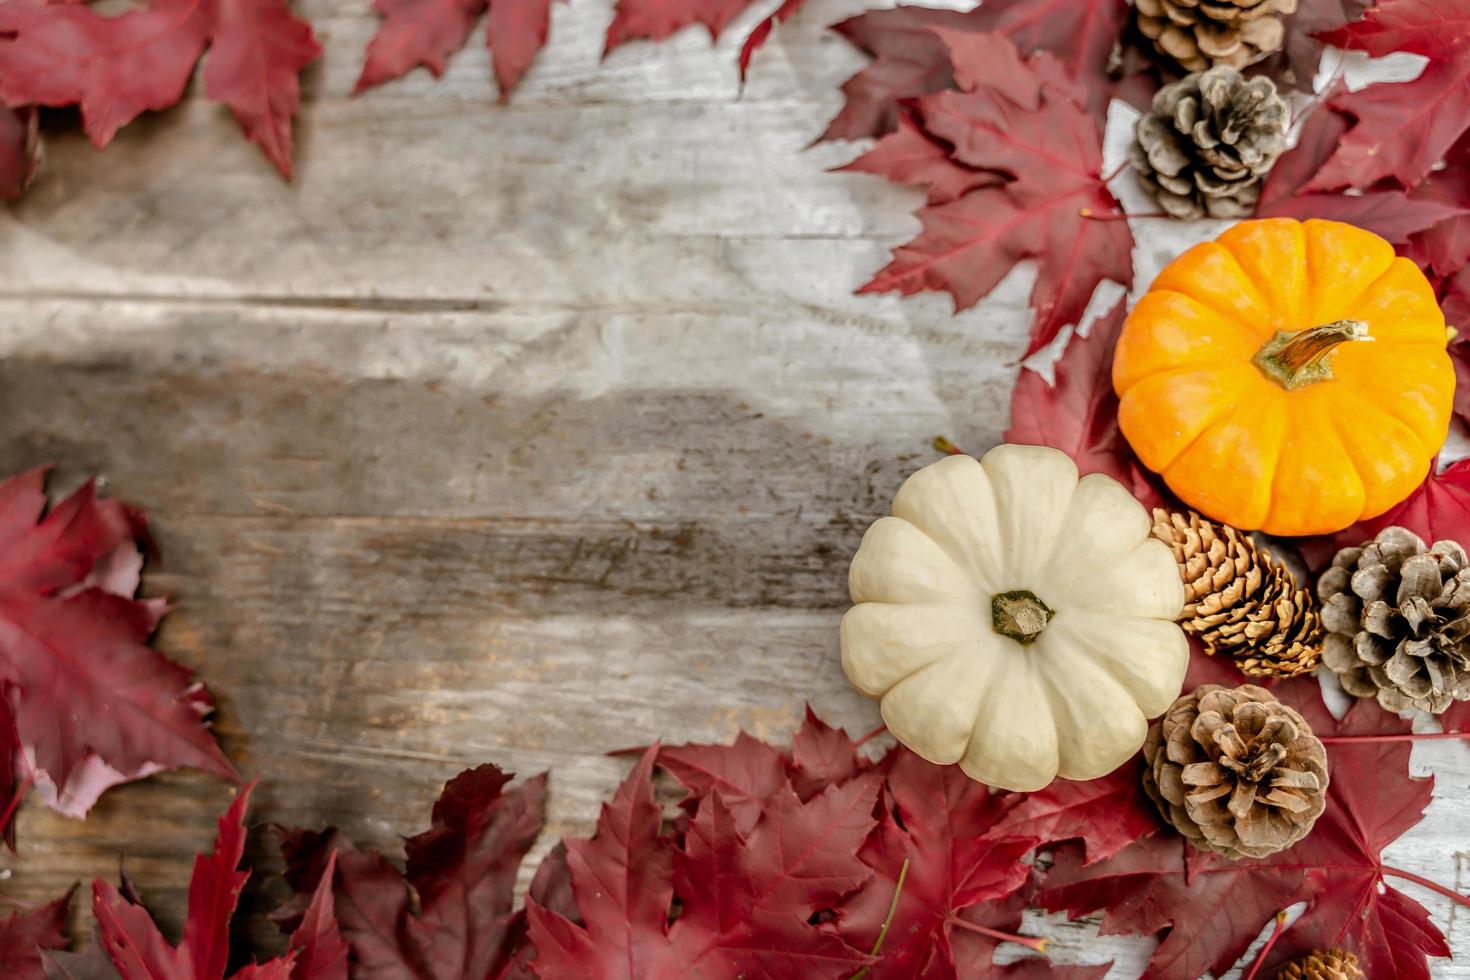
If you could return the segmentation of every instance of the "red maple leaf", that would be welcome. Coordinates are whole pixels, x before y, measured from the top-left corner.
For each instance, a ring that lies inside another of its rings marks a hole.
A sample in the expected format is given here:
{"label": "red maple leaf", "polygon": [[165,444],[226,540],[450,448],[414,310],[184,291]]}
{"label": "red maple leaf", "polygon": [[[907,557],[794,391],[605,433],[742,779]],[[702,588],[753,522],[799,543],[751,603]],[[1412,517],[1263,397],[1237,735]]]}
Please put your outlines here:
{"label": "red maple leaf", "polygon": [[1030,794],[1010,808],[987,832],[991,838],[1029,838],[1035,846],[1079,838],[1084,847],[1087,865],[1110,857],[1137,841],[1159,832],[1163,826],[1156,809],[1142,789],[1141,756],[1106,776],[1086,781],[1058,779],[1044,789]]}
{"label": "red maple leaf", "polygon": [[43,951],[65,949],[67,942],[64,931],[74,887],[62,897],[40,908],[25,910],[13,910],[0,924],[0,974],[11,980],[41,980],[48,976],[43,959]]}
{"label": "red maple leaf", "polygon": [[1107,313],[1095,321],[1086,337],[1074,336],[1054,366],[1055,384],[1049,385],[1039,373],[1023,366],[1012,394],[1010,427],[1004,436],[1005,442],[1052,446],[1071,456],[1083,474],[1101,472],[1118,480],[1148,507],[1166,506],[1169,499],[1154,476],[1141,466],[1117,426],[1118,400],[1112,384],[1112,364],[1117,341],[1125,321],[1126,296]]}
{"label": "red maple leaf", "polygon": [[1421,75],[1414,81],[1371,85],[1355,93],[1338,94],[1331,101],[1332,107],[1356,120],[1337,149],[1306,187],[1306,191],[1330,191],[1346,187],[1367,188],[1390,177],[1406,188],[1417,186],[1470,126],[1470,101],[1463,94],[1470,82],[1470,0],[1386,0],[1356,22],[1320,35],[1326,43],[1380,57],[1401,51],[1429,59]]}
{"label": "red maple leaf", "polygon": [[[661,813],[653,798],[651,773],[659,748],[653,745],[643,755],[611,804],[604,806],[594,838],[568,843],[568,857],[581,926],[533,901],[528,904],[531,937],[538,954],[532,965],[540,976],[664,980],[675,977],[736,976],[846,977],[869,962],[869,957],[810,920],[819,913],[833,908],[872,874],[856,853],[873,827],[874,784],[861,780],[831,786],[805,803],[787,785],[775,792],[750,832],[743,833],[717,788],[702,800],[679,847],[674,836],[661,833]],[[676,893],[680,903],[679,917],[670,922],[670,903]]]}
{"label": "red maple leaf", "polygon": [[957,162],[952,157],[948,145],[928,135],[907,111],[899,114],[896,131],[882,137],[869,151],[838,170],[873,174],[900,183],[922,187],[927,191],[929,205],[937,205],[957,200],[974,189],[1003,186],[1007,181],[1005,174],[973,168]]}
{"label": "red maple leaf", "polygon": [[[1449,325],[1459,331],[1462,343],[1470,333],[1470,215],[1462,215],[1442,222],[1414,236],[1398,250],[1419,265],[1434,287]],[[1415,193],[1419,195],[1470,209],[1470,138],[1462,138],[1446,157],[1444,168],[1431,174]],[[1461,373],[1462,384],[1457,390],[1457,412],[1464,418],[1469,417],[1460,403],[1467,394]],[[1457,373],[1462,370],[1464,348],[1454,345],[1450,351],[1456,359]]]}
{"label": "red maple leaf", "polygon": [[1319,218],[1353,223],[1396,243],[1408,243],[1412,238],[1465,214],[1470,206],[1445,195],[1412,193],[1394,189],[1373,189],[1361,194],[1311,193],[1304,190],[1341,145],[1350,125],[1347,117],[1325,105],[1308,116],[1295,146],[1278,161],[1266,178],[1255,213],[1259,217]]}
{"label": "red maple leaf", "polygon": [[[1039,896],[1042,907],[1078,915],[1105,909],[1104,934],[1165,934],[1149,963],[1149,975],[1164,980],[1193,978],[1211,969],[1218,976],[1230,968],[1277,912],[1304,899],[1309,907],[1277,946],[1279,960],[1315,947],[1341,947],[1357,952],[1367,975],[1428,980],[1427,956],[1448,956],[1449,948],[1421,905],[1386,885],[1385,876],[1399,874],[1382,863],[1380,851],[1418,822],[1431,797],[1432,781],[1409,776],[1409,743],[1400,741],[1348,741],[1329,744],[1331,776],[1327,809],[1307,838],[1281,854],[1258,860],[1227,861],[1192,848],[1172,832],[1147,838],[1100,862],[1085,866],[1075,852],[1061,850]],[[1333,738],[1406,733],[1410,725],[1367,702],[1356,703],[1339,723],[1325,708],[1315,681],[1298,679],[1273,690],[1300,710],[1318,735]]]}
{"label": "red maple leaf", "polygon": [[517,869],[544,824],[546,777],[543,773],[508,791],[504,788],[513,776],[490,764],[465,771],[448,782],[433,809],[431,828],[405,842],[406,870],[402,873],[378,851],[360,851],[334,830],[319,832],[292,830],[283,833],[287,881],[300,896],[319,888],[326,875],[329,854],[336,852],[334,890],[338,922],[358,975],[439,980],[481,980],[504,977],[523,952],[524,927],[512,904]]}
{"label": "red maple leaf", "polygon": [[1066,324],[1078,321],[1097,286],[1105,279],[1131,285],[1133,237],[1124,220],[1089,220],[1119,213],[1119,206],[1101,177],[1101,136],[1096,121],[1072,99],[1065,75],[1051,55],[1039,53],[1022,62],[1014,45],[1000,34],[953,34],[940,29],[938,34],[953,47],[964,92],[948,91],[921,97],[913,104],[926,132],[950,145],[955,160],[972,168],[1005,174],[1011,179],[1001,187],[980,187],[948,203],[927,206],[918,213],[924,228],[918,238],[894,251],[894,259],[859,292],[897,291],[907,295],[932,288],[950,292],[959,310],[976,304],[1023,258],[1038,259],[1038,272],[1029,303],[1037,311],[1027,355],[1049,344]]}
{"label": "red maple leaf", "polygon": [[[656,763],[690,792],[681,804],[689,813],[696,810],[701,800],[717,789],[743,832],[749,831],[770,799],[788,783],[803,802],[831,784],[842,784],[872,771],[874,766],[858,753],[859,745],[843,732],[824,723],[808,705],[802,725],[793,736],[789,754],[742,731],[732,744],[690,744],[659,747]],[[646,746],[613,752],[618,756],[644,753]]]}
{"label": "red maple leaf", "polygon": [[[1309,566],[1314,569],[1325,567],[1340,549],[1363,545],[1384,528],[1395,525],[1405,527],[1429,543],[1439,540],[1470,541],[1470,459],[1463,459],[1440,472],[1432,472],[1422,485],[1401,503],[1378,517],[1359,522],[1332,535],[1302,539],[1300,549]],[[1430,466],[1432,471],[1437,468],[1437,461]]]}
{"label": "red maple leaf", "polygon": [[962,12],[911,6],[865,12],[832,28],[876,60],[842,85],[846,103],[819,139],[850,139],[884,135],[896,128],[899,105],[906,100],[950,88],[955,84],[950,51],[933,32],[935,28],[966,32],[996,32],[1008,36],[1024,54],[1043,50],[1054,54],[1083,93],[1082,102],[1101,118],[1113,88],[1107,77],[1108,59],[1128,16],[1129,6],[1122,0],[1012,0]]}
{"label": "red maple leaf", "polygon": [[27,785],[35,783],[48,803],[65,813],[81,817],[108,786],[171,767],[189,766],[237,779],[203,721],[212,704],[202,688],[192,682],[189,672],[146,644],[164,608],[160,600],[133,600],[142,561],[136,542],[146,534],[141,514],[115,501],[100,501],[91,482],[45,514],[44,470],[36,469],[0,484],[0,679],[7,702],[7,721],[0,728],[21,749],[12,755]]}
{"label": "red maple leaf", "polygon": [[617,0],[614,17],[607,31],[604,48],[606,53],[623,44],[636,39],[662,40],[690,25],[699,24],[707,28],[713,40],[717,40],[723,29],[749,6],[752,0]]}
{"label": "red maple leaf", "polygon": [[108,17],[83,4],[50,4],[36,0],[10,0],[0,5],[0,98],[8,105],[80,106],[86,131],[96,146],[105,146],[120,128],[145,111],[165,109],[178,101],[207,44],[212,49],[204,72],[206,95],[230,106],[249,141],[256,142],[285,177],[291,177],[291,121],[299,105],[298,72],[321,53],[308,24],[291,15],[281,0],[155,0],[147,7]]}
{"label": "red maple leaf", "polygon": [[[244,815],[254,782],[242,790],[219,821],[219,832],[212,853],[197,856],[190,885],[188,913],[182,942],[176,948],[166,940],[146,910],[105,880],[99,879],[93,885],[93,910],[97,920],[99,944],[121,980],[223,980],[229,963],[229,924],[249,873],[238,869],[245,847]],[[260,964],[249,964],[233,975],[236,980],[347,980],[347,951],[335,924],[330,887],[318,887],[285,956]]]}
{"label": "red maple leaf", "polygon": [[[1036,843],[1032,837],[1009,837],[994,832],[1015,797],[994,797],[987,787],[968,778],[955,766],[935,766],[899,746],[890,754],[879,821],[859,855],[876,872],[872,879],[841,908],[837,931],[854,946],[873,949],[885,921],[889,924],[871,974],[875,978],[937,978],[984,974],[998,937],[974,932],[975,921],[961,916],[967,909],[990,914],[990,905],[1017,892],[1028,879],[1031,869],[1019,860]],[[1012,931],[1019,926],[1019,909],[1014,909],[1017,922],[1000,927]]]}
{"label": "red maple leaf", "polygon": [[842,87],[846,102],[818,140],[855,139],[886,134],[897,127],[899,105],[908,99],[950,88],[954,83],[953,69],[948,50],[932,29],[939,27],[961,30],[969,28],[978,11],[961,12],[927,7],[901,6],[889,9],[869,11],[835,25],[832,29],[876,60],[853,76]]}
{"label": "red maple leaf", "polygon": [[203,74],[206,97],[228,105],[248,140],[257,144],[285,177],[291,177],[293,148],[292,121],[300,103],[299,73],[322,53],[309,24],[291,14],[284,0],[216,0],[211,46]]}
{"label": "red maple leaf", "polygon": [[375,0],[374,8],[385,20],[369,43],[364,64],[353,94],[401,77],[417,67],[425,67],[437,78],[443,73],[449,57],[463,47],[478,18],[489,8],[485,42],[491,53],[502,102],[507,100],[547,41],[550,22],[550,0],[428,0]]}

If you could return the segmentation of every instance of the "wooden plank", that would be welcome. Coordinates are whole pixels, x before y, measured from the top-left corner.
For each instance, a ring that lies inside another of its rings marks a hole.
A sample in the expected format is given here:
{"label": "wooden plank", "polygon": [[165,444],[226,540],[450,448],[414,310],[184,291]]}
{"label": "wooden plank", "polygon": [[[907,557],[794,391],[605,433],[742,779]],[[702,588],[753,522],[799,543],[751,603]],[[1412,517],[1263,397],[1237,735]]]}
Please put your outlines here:
{"label": "wooden plank", "polygon": [[[946,297],[856,297],[851,294],[915,228],[916,195],[868,177],[825,173],[854,154],[846,145],[803,149],[841,103],[836,87],[863,60],[819,26],[862,9],[854,0],[817,0],[760,55],[750,85],[740,93],[733,58],[752,11],[712,50],[700,31],[599,57],[607,4],[556,5],[551,44],[510,107],[495,106],[486,53],[475,39],[437,84],[421,73],[360,99],[347,98],[376,20],[366,3],[307,0],[328,51],[306,80],[298,182],[282,185],[224,111],[200,99],[128,127],[103,155],[75,134],[53,133],[35,192],[0,216],[0,416],[0,473],[55,460],[62,489],[95,472],[151,514],[166,558],[145,585],[177,600],[159,645],[198,670],[220,699],[218,727],[229,754],[262,783],[258,819],[343,826],[356,840],[397,853],[397,836],[421,829],[438,786],[461,767],[485,761],[552,775],[551,820],[532,861],[564,833],[586,833],[626,766],[604,752],[649,739],[726,741],[740,728],[784,738],[807,700],[854,732],[873,727],[877,710],[847,689],[835,657],[845,565],[860,535],[941,432],[978,452],[1000,440],[1026,330],[1029,271],[1013,273],[981,307],[955,316]],[[76,880],[115,875],[119,852],[170,930],[181,924],[192,854],[207,845],[229,787],[198,775],[172,774],[111,792],[84,825],[27,804],[5,897],[44,901]],[[1389,853],[1394,864],[1460,887],[1470,767],[1463,745],[1418,745],[1415,766],[1434,765],[1439,795],[1424,823]],[[1057,937],[1056,962],[1116,961],[1115,977],[1137,975],[1149,944],[1038,915],[1032,930]],[[1140,283],[1191,240],[1216,228],[1150,225],[1138,254]],[[238,928],[270,948],[282,942],[263,915],[280,893],[261,876]],[[1462,955],[1470,946],[1446,901],[1417,891]],[[256,834],[250,856],[271,868],[270,840]],[[1466,966],[1440,965],[1437,976],[1470,976]]]}

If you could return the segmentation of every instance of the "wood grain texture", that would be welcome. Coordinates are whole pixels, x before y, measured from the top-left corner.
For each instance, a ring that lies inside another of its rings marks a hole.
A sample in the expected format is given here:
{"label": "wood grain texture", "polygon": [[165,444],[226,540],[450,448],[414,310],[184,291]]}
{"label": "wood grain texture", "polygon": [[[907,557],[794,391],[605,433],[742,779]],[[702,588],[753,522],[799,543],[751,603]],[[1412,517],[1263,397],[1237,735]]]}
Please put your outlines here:
{"label": "wood grain texture", "polygon": [[[741,728],[777,739],[795,727],[804,701],[855,732],[873,727],[877,709],[847,689],[835,649],[847,559],[906,474],[933,458],[927,443],[939,432],[978,452],[999,441],[1025,335],[1029,270],[1011,275],[981,307],[955,317],[945,297],[853,297],[852,292],[914,228],[915,195],[867,177],[824,172],[852,156],[851,146],[806,147],[840,103],[836,87],[862,60],[820,27],[861,9],[853,0],[817,0],[758,56],[743,95],[733,65],[748,15],[713,49],[701,31],[599,57],[611,4],[588,0],[555,6],[551,42],[509,107],[497,107],[486,52],[473,42],[437,84],[423,72],[357,99],[347,97],[376,22],[366,3],[314,0],[298,6],[323,35],[327,54],[307,75],[296,183],[283,185],[225,112],[199,98],[128,127],[102,155],[66,126],[50,133],[46,166],[31,195],[0,216],[0,472],[55,460],[61,490],[94,472],[151,514],[165,560],[147,570],[146,589],[176,600],[158,643],[197,670],[221,701],[217,727],[232,759],[262,780],[255,820],[341,826],[357,840],[398,853],[397,836],[421,829],[441,782],[467,765],[491,760],[525,774],[551,770],[551,819],[533,862],[563,833],[586,833],[626,765],[605,752],[650,740],[727,740]],[[84,825],[27,804],[4,898],[39,902],[80,879],[115,874],[119,853],[170,931],[181,924],[191,855],[208,843],[229,787],[193,774],[173,774],[111,792]],[[1440,774],[1430,816],[1390,854],[1397,865],[1463,888],[1470,751],[1443,743],[1415,747],[1415,765]],[[1036,916],[1033,931],[1054,936],[1056,962],[1116,962],[1113,977],[1137,975],[1149,943],[1096,935],[1096,926]],[[1187,242],[1214,229],[1143,231],[1137,260],[1142,283]],[[275,894],[255,884],[238,927],[270,949],[282,943],[265,917]],[[1412,887],[1463,954],[1470,944],[1447,902]],[[258,833],[250,853],[271,868],[271,840]],[[1466,966],[1438,964],[1437,976],[1470,977]]]}

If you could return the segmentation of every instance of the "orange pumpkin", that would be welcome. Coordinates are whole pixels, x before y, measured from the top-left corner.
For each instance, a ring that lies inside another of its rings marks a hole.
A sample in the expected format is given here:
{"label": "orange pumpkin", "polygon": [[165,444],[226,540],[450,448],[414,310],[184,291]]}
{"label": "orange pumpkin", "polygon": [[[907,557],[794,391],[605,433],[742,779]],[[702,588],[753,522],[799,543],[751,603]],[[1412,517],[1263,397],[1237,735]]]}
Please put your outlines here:
{"label": "orange pumpkin", "polygon": [[1344,223],[1276,218],[1243,222],[1186,252],[1162,271],[1128,317],[1118,345],[1113,370],[1121,430],[1143,463],[1160,474],[1184,502],[1216,521],[1284,536],[1332,532],[1384,512],[1407,497],[1423,480],[1447,435],[1455,384],[1443,316],[1424,274],[1380,237]]}

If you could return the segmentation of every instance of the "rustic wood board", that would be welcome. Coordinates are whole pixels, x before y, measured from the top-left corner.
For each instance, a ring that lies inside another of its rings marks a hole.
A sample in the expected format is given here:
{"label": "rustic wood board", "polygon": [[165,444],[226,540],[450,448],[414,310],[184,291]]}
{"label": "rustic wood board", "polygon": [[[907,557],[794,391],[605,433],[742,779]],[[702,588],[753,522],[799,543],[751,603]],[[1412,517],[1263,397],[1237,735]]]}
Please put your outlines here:
{"label": "rustic wood board", "polygon": [[[496,104],[486,53],[473,42],[436,84],[424,72],[358,99],[348,97],[375,19],[365,1],[311,0],[298,6],[323,36],[327,54],[307,75],[296,183],[282,184],[224,111],[199,97],[128,127],[103,155],[65,126],[50,135],[45,171],[28,198],[0,215],[1,471],[56,461],[58,489],[100,472],[111,492],[148,509],[165,559],[148,570],[146,588],[177,602],[158,643],[197,670],[221,701],[217,727],[229,755],[261,784],[258,820],[340,826],[359,841],[389,849],[422,826],[441,782],[467,765],[491,760],[523,773],[551,770],[551,820],[532,862],[561,834],[586,832],[626,766],[605,752],[640,742],[785,736],[807,702],[855,732],[874,726],[877,709],[847,690],[835,650],[847,557],[907,473],[933,458],[928,440],[942,432],[977,452],[999,441],[1025,335],[1029,271],[1017,271],[980,307],[955,317],[946,298],[853,297],[852,292],[914,228],[915,195],[867,177],[824,172],[854,155],[852,146],[806,147],[839,105],[838,85],[862,60],[821,27],[861,8],[851,0],[817,0],[760,55],[743,95],[733,69],[746,18],[714,50],[700,31],[598,57],[611,5],[585,0],[555,9],[552,42],[509,107]],[[169,930],[181,923],[192,854],[207,845],[230,788],[195,774],[173,774],[111,792],[84,825],[26,804],[4,896],[34,902],[116,868],[119,853]],[[1390,854],[1403,867],[1462,888],[1470,751],[1442,743],[1415,747],[1415,766],[1439,773],[1429,817]],[[1039,917],[1029,926],[1054,937],[1057,962],[1116,962],[1114,977],[1137,975],[1149,944],[1096,935],[1096,925]],[[277,947],[267,888],[252,891],[239,929]],[[1138,271],[1143,282],[1181,246],[1176,232],[1143,235]],[[1463,954],[1470,942],[1446,901],[1412,887]],[[255,837],[251,856],[271,867],[271,841]],[[1439,964],[1438,976],[1470,976],[1470,967]]]}

